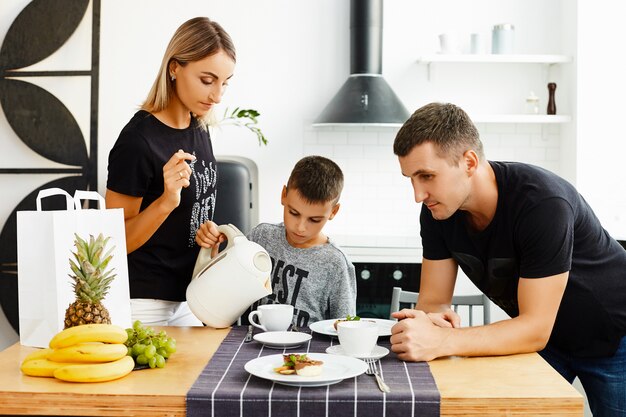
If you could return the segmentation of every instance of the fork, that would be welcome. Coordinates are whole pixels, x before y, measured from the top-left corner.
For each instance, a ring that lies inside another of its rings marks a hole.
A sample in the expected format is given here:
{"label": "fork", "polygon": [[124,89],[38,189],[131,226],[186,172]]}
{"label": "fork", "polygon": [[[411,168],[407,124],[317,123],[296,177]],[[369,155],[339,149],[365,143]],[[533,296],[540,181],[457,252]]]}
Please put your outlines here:
{"label": "fork", "polygon": [[254,327],[251,325],[249,325],[247,331],[246,335],[244,339],[244,343],[248,343],[252,341],[253,337],[253,331]]}
{"label": "fork", "polygon": [[391,392],[390,387],[385,383],[383,379],[378,372],[376,366],[376,360],[366,360],[368,367],[365,373],[369,375],[375,376],[380,390],[383,392],[387,393]]}

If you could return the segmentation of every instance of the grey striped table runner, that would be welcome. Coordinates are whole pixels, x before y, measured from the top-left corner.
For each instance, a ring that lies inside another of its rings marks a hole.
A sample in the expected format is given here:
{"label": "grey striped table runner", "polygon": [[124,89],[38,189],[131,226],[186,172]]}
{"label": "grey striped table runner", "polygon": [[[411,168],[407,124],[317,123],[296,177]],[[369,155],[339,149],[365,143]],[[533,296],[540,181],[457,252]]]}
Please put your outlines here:
{"label": "grey striped table runner", "polygon": [[[259,342],[243,343],[246,331],[245,327],[233,327],[210,361],[204,369],[187,394],[187,416],[208,416],[212,417],[237,416],[269,417],[273,416],[334,417],[360,416],[375,417],[385,416],[420,417],[440,416],[440,396],[427,363],[406,363],[398,360],[393,352],[379,360],[385,381],[391,388],[391,393],[385,394],[379,390],[374,377],[365,374],[345,380],[337,384],[321,387],[294,387],[278,384],[248,374],[244,368],[245,363],[260,356],[273,355],[284,351],[265,348]],[[286,352],[314,352],[325,353],[326,348],[337,343],[337,339],[313,333],[313,338],[307,344]],[[379,338],[378,344],[389,348],[389,337]]]}

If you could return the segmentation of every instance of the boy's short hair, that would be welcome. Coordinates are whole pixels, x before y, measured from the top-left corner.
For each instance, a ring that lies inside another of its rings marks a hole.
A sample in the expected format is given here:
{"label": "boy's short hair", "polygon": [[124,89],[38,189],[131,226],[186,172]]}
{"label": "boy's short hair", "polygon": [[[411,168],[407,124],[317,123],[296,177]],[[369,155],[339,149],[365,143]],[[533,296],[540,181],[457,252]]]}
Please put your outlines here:
{"label": "boy's short hair", "polygon": [[483,145],[479,138],[479,134],[477,129],[466,112],[459,107],[449,103],[430,103],[416,110],[413,114],[404,124],[398,132],[394,141],[394,152],[398,157],[403,157],[409,154],[415,146],[431,141],[435,146],[439,157],[446,158],[451,165],[456,165],[461,157],[467,150],[472,149],[478,154],[479,158],[484,159]]}
{"label": "boy's short hair", "polygon": [[322,203],[333,202],[335,205],[338,201],[343,187],[344,180],[343,173],[337,164],[329,159],[321,156],[307,156],[298,161],[291,172],[287,185],[287,192],[293,189],[298,191],[305,201],[309,203]]}

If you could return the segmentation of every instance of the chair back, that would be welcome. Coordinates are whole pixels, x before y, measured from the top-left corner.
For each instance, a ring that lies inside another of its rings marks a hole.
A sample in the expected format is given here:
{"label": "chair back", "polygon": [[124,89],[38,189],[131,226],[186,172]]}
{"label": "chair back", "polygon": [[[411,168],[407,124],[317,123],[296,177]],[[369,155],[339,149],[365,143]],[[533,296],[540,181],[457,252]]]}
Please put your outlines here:
{"label": "chair back", "polygon": [[[474,308],[482,307],[483,315],[483,324],[490,324],[490,308],[489,299],[483,294],[477,294],[473,295],[459,295],[453,296],[451,306],[457,314],[459,306],[467,306],[469,314],[469,326],[472,326],[474,321],[473,316]],[[401,287],[393,287],[390,312],[390,317],[392,320],[391,313],[400,311],[400,304],[408,304],[410,308],[414,308],[417,303],[419,293],[410,291],[403,291]]]}

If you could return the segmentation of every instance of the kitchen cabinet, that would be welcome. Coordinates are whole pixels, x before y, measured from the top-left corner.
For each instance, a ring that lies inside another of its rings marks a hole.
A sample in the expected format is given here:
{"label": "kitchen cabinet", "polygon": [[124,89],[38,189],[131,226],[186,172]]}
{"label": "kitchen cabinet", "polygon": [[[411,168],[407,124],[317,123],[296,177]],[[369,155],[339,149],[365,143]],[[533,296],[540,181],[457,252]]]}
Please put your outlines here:
{"label": "kitchen cabinet", "polygon": [[[425,55],[417,59],[417,63],[427,65],[427,76],[430,81],[433,64],[475,64],[482,65],[515,64],[524,65],[528,64],[543,65],[546,67],[546,80],[551,79],[550,74],[551,67],[555,65],[566,64],[572,62],[572,58],[566,55],[550,54],[433,54],[431,55]],[[527,123],[552,124],[569,123],[572,119],[570,115],[564,114],[555,115],[535,114],[470,114],[474,122],[479,123],[515,123],[520,124]]]}

